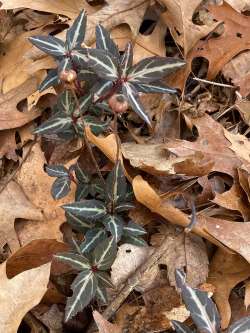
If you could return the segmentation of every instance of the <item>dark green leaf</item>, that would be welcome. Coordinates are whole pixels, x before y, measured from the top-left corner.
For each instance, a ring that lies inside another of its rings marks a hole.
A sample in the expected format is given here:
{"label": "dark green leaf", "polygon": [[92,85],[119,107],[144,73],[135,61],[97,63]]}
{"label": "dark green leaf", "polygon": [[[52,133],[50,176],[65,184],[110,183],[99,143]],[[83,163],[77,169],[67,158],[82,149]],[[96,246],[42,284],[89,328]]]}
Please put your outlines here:
{"label": "dark green leaf", "polygon": [[74,96],[73,96],[71,91],[70,90],[66,90],[59,96],[58,101],[58,108],[61,109],[59,110],[64,112],[68,115],[70,115],[74,112],[75,108],[75,101]]}
{"label": "dark green leaf", "polygon": [[56,117],[52,117],[37,128],[34,132],[36,134],[44,135],[45,134],[54,134],[70,129],[72,125],[72,118],[63,116],[54,116]]}
{"label": "dark green leaf", "polygon": [[60,253],[55,255],[54,257],[59,260],[64,262],[68,264],[75,269],[80,271],[82,270],[87,271],[85,270],[90,270],[91,268],[89,261],[82,255],[72,253],[68,252],[63,252],[65,253]]}
{"label": "dark green leaf", "polygon": [[92,132],[96,135],[98,135],[104,132],[107,128],[110,123],[110,120],[108,119],[104,122],[101,121],[97,118],[93,116],[87,115],[83,117],[85,125],[85,126],[89,126]]}
{"label": "dark green leaf", "polygon": [[78,74],[78,80],[83,81],[87,81],[96,80],[97,78],[96,73],[89,68],[80,68],[77,74]]}
{"label": "dark green leaf", "polygon": [[58,73],[56,69],[53,69],[49,71],[47,76],[46,77],[42,82],[39,87],[39,91],[41,92],[49,88],[58,84],[59,84],[60,80],[59,81]]}
{"label": "dark green leaf", "polygon": [[118,161],[115,165],[112,171],[108,174],[106,185],[107,183],[107,190],[108,200],[112,201],[114,206],[117,203],[121,202],[124,198],[126,194],[127,186],[126,179],[124,173],[123,168],[120,161]]}
{"label": "dark green leaf", "polygon": [[88,64],[95,72],[99,77],[108,80],[113,81],[117,79],[118,77],[118,72],[117,67],[118,65],[116,59],[109,53],[105,51],[98,49],[87,49]]}
{"label": "dark green leaf", "polygon": [[163,57],[150,57],[142,60],[130,69],[128,76],[128,80],[132,83],[147,83],[156,81],[169,74],[177,70],[185,65],[185,63],[183,60],[179,59]]}
{"label": "dark green leaf", "polygon": [[70,188],[71,182],[68,176],[66,177],[60,177],[55,180],[52,186],[51,191],[52,197],[57,200],[62,198],[64,197],[70,192]]}
{"label": "dark green leaf", "polygon": [[111,81],[102,80],[98,80],[98,81],[93,87],[91,90],[93,94],[93,101],[96,102],[102,98],[106,96],[113,87],[113,82]]}
{"label": "dark green leaf", "polygon": [[123,236],[121,240],[122,240],[123,243],[127,243],[138,246],[142,247],[143,246],[147,246],[147,243],[141,238],[136,236],[132,236],[131,233],[128,237],[128,235]]}
{"label": "dark green leaf", "polygon": [[98,178],[94,178],[96,179],[92,179],[90,186],[90,193],[94,198],[98,193],[98,198],[103,199],[104,199],[105,195],[105,191],[104,190],[102,181]]}
{"label": "dark green leaf", "polygon": [[31,36],[33,37],[29,37],[29,41],[38,48],[44,52],[51,55],[58,57],[64,56],[66,51],[65,48],[64,42],[61,40],[53,36]]}
{"label": "dark green leaf", "polygon": [[93,266],[95,266],[100,270],[108,270],[111,266],[116,256],[117,250],[117,246],[113,236],[112,237],[105,240],[96,247],[93,253]]}
{"label": "dark green leaf", "polygon": [[98,285],[96,291],[96,296],[98,300],[99,300],[102,305],[104,305],[108,303],[108,299],[107,295],[106,288],[102,287]]}
{"label": "dark green leaf", "polygon": [[99,228],[95,228],[86,232],[85,237],[85,239],[80,246],[81,252],[83,253],[87,253],[89,252],[97,246],[97,244],[104,240],[106,237],[106,233],[104,229]]}
{"label": "dark green leaf", "polygon": [[60,78],[60,73],[64,71],[68,71],[72,69],[72,62],[70,58],[68,57],[64,57],[60,62],[58,66],[58,74]]}
{"label": "dark green leaf", "polygon": [[76,278],[73,283],[71,287],[73,291],[73,293],[72,297],[68,298],[67,301],[65,312],[65,321],[67,321],[88,305],[95,295],[96,293],[97,285],[97,281],[92,271],[87,274],[85,272],[81,272]]}
{"label": "dark green leaf", "polygon": [[174,320],[171,321],[171,322],[174,327],[175,331],[178,333],[193,333],[193,332],[188,326],[181,322]]}
{"label": "dark green leaf", "polygon": [[125,49],[124,53],[121,59],[121,76],[124,77],[122,78],[127,77],[128,72],[133,63],[133,46],[131,42],[128,42]]}
{"label": "dark green leaf", "polygon": [[134,208],[135,208],[134,204],[130,202],[124,202],[117,204],[115,207],[115,212],[117,212],[117,213],[133,209]]}
{"label": "dark green leaf", "polygon": [[75,202],[70,204],[66,204],[62,206],[66,212],[72,213],[75,215],[84,217],[86,220],[91,221],[97,220],[105,216],[106,214],[106,208],[103,202],[96,200],[83,200],[85,201]]}
{"label": "dark green leaf", "polygon": [[99,284],[105,287],[112,288],[114,287],[109,275],[107,272],[99,271],[95,273],[95,275],[98,281],[98,285]]}
{"label": "dark green leaf", "polygon": [[101,49],[110,52],[114,57],[119,58],[119,51],[117,46],[111,38],[110,34],[102,25],[98,24],[96,27],[96,48],[99,49]]}
{"label": "dark green leaf", "polygon": [[80,217],[68,212],[66,212],[66,214],[67,222],[75,229],[80,231],[84,231],[93,227],[94,226],[90,223],[86,221],[81,217]]}
{"label": "dark green leaf", "polygon": [[83,9],[75,20],[71,27],[67,30],[66,39],[67,46],[69,50],[71,50],[76,47],[80,47],[82,43],[84,40],[85,35],[87,18],[86,14],[84,10]]}
{"label": "dark green leaf", "polygon": [[83,68],[85,69],[88,68],[88,64],[87,49],[79,48],[72,50],[71,53],[71,57],[73,61],[74,65],[80,68],[84,67]]}
{"label": "dark green leaf", "polygon": [[79,102],[81,113],[84,113],[88,108],[91,104],[92,100],[93,97],[91,93],[85,95],[79,99]]}
{"label": "dark green leaf", "polygon": [[79,201],[86,198],[89,193],[89,186],[90,188],[89,184],[83,184],[81,183],[77,185],[77,187],[75,195],[75,200],[78,201]]}
{"label": "dark green leaf", "polygon": [[176,94],[177,92],[177,90],[169,87],[164,84],[160,81],[156,81],[158,82],[146,83],[135,83],[132,85],[136,88],[137,92],[148,93],[160,93],[165,94],[167,93],[172,94]]}
{"label": "dark green leaf", "polygon": [[81,167],[79,164],[80,163],[76,163],[74,167],[75,172],[77,180],[82,183],[89,183],[90,179],[90,175],[85,172]]}
{"label": "dark green leaf", "polygon": [[64,177],[68,176],[69,172],[67,168],[62,165],[46,165],[45,168],[46,173],[50,176],[53,177]]}
{"label": "dark green leaf", "polygon": [[106,229],[110,232],[114,238],[116,243],[119,242],[120,239],[123,232],[123,228],[124,224],[123,219],[117,215],[107,215],[103,220],[103,224],[104,224]]}
{"label": "dark green leaf", "polygon": [[124,95],[126,96],[128,101],[132,108],[139,116],[141,118],[148,124],[151,126],[151,122],[150,119],[146,113],[142,104],[140,101],[139,96],[136,90],[133,85],[132,85],[127,82],[125,82],[122,87]]}
{"label": "dark green leaf", "polygon": [[242,318],[231,325],[228,330],[228,333],[249,333],[250,331],[250,316]]}
{"label": "dark green leaf", "polygon": [[191,316],[199,331],[206,333],[210,333],[219,332],[220,326],[220,320],[218,312],[216,307],[212,300],[208,296],[206,292],[193,288],[187,285],[185,281],[185,274],[183,271],[176,269],[176,282],[177,286],[181,291],[181,295],[186,307],[190,312]]}
{"label": "dark green leaf", "polygon": [[125,235],[132,236],[130,235],[135,236],[141,236],[146,234],[147,233],[143,227],[131,221],[126,225],[128,226],[125,226],[123,230],[124,230]]}

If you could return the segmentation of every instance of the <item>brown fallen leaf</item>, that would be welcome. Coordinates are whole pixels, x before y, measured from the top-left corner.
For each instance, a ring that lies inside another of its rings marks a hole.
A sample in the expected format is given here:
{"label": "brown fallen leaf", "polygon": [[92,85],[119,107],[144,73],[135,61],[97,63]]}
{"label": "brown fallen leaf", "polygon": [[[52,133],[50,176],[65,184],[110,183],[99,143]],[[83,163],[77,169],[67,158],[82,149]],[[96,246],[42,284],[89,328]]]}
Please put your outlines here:
{"label": "brown fallen leaf", "polygon": [[0,279],[1,283],[0,290],[1,318],[0,316],[0,331],[7,333],[16,333],[21,322],[26,313],[40,302],[47,289],[47,285],[49,281],[50,269],[50,263],[41,266],[24,272],[9,280],[6,275],[6,263],[3,263],[0,267]]}
{"label": "brown fallen leaf", "polygon": [[227,0],[227,3],[232,7],[239,12],[244,12],[250,10],[250,5],[248,0]]}
{"label": "brown fallen leaf", "polygon": [[244,303],[246,310],[247,310],[250,304],[250,282],[249,280],[245,282],[245,292]]}
{"label": "brown fallen leaf", "polygon": [[118,325],[114,324],[111,323],[104,318],[99,312],[95,310],[93,313],[93,317],[98,328],[99,332],[100,333],[122,333],[122,330]]}
{"label": "brown fallen leaf", "polygon": [[[250,115],[249,111],[250,107],[250,101],[249,101],[245,99],[241,99],[237,101],[236,101],[235,105],[236,109],[240,112],[240,114],[242,117],[244,122],[249,126],[250,126]],[[250,90],[250,85],[249,87],[249,92]]]}
{"label": "brown fallen leaf", "polygon": [[0,223],[1,227],[0,236],[0,248],[2,248],[7,242],[12,252],[16,251],[20,246],[14,227],[14,223],[16,218],[20,218],[28,220],[42,220],[43,218],[42,211],[28,199],[20,185],[13,181],[11,181],[4,189],[0,194]]}
{"label": "brown fallen leaf", "polygon": [[193,0],[189,1],[183,0],[162,0],[162,2],[167,8],[165,12],[161,16],[164,21],[169,28],[172,35],[176,42],[184,48],[185,55],[189,54],[188,53],[198,41],[207,35],[213,30],[214,30],[218,23],[212,22],[211,25],[200,25],[194,24],[192,19],[195,11],[200,4],[201,4],[201,0]]}
{"label": "brown fallen leaf", "polygon": [[7,9],[5,10],[13,9],[22,8],[20,7],[30,8],[34,10],[64,15],[73,19],[78,15],[81,9],[83,8],[89,12],[93,11],[93,8],[85,1],[77,2],[69,0],[48,0],[44,1],[38,0],[30,1],[32,0],[2,0],[2,5],[1,9]]}
{"label": "brown fallen leaf", "polygon": [[235,182],[231,188],[230,190],[220,194],[221,193],[216,193],[216,194],[215,198],[211,201],[221,206],[231,210],[235,210],[238,211],[242,214],[244,221],[249,221],[250,219],[250,212],[249,203],[244,200],[243,194],[241,189],[239,185]]}
{"label": "brown fallen leaf", "polygon": [[[65,203],[74,201],[75,184],[71,185],[72,190],[65,198],[58,200],[53,199],[50,192],[53,181],[54,183],[54,178],[48,176],[44,169],[44,165],[46,162],[44,155],[38,143],[36,143],[32,148],[25,162],[23,163],[16,176],[16,180],[23,189],[27,198],[37,207],[43,211],[43,219],[37,222],[32,219],[25,221],[21,221],[17,224],[16,229],[17,230],[19,239],[22,245],[26,244],[35,239],[43,239],[48,238],[55,239],[62,242],[62,234],[60,230],[60,227],[65,220],[64,210],[60,207]],[[70,161],[72,165],[74,161]]]}
{"label": "brown fallen leaf", "polygon": [[[250,262],[250,241],[248,235],[250,231],[250,222],[240,223],[230,222],[230,221],[214,218],[213,218],[200,214],[197,217],[197,222],[191,231],[204,238],[225,250],[230,250],[239,254],[249,262]],[[136,199],[152,211],[160,215],[172,223],[185,227],[190,223],[188,216],[180,210],[176,208],[171,204],[163,200],[148,183],[140,176],[136,176],[133,180],[133,188]]]}
{"label": "brown fallen leaf", "polygon": [[18,157],[16,153],[16,147],[17,149],[16,143],[16,139],[15,137],[16,131],[12,129],[13,130],[5,130],[0,132],[0,158],[2,158],[4,156],[9,159],[11,159],[15,161],[18,161]]}
{"label": "brown fallen leaf", "polygon": [[229,254],[220,249],[218,249],[212,260],[209,273],[208,282],[215,286],[215,292],[213,297],[218,307],[221,317],[221,325],[222,329],[227,328],[229,324],[231,316],[231,310],[229,302],[229,298],[231,291],[238,283],[243,281],[247,279],[250,275],[250,266],[248,262],[240,256],[235,254]]}
{"label": "brown fallen leaf", "polygon": [[10,129],[20,127],[26,124],[36,118],[40,116],[41,112],[39,109],[35,108],[33,110],[20,112],[17,108],[18,103],[25,99],[32,93],[37,89],[37,80],[34,78],[28,80],[17,88],[12,90],[5,94],[0,95],[0,130]]}

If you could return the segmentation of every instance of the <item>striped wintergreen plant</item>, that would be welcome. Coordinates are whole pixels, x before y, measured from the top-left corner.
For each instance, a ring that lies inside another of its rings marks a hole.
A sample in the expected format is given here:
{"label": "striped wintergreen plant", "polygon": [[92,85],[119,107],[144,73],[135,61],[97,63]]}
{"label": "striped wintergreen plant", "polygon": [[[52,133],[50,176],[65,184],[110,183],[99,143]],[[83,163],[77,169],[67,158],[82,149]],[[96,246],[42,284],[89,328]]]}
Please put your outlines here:
{"label": "striped wintergreen plant", "polygon": [[173,94],[177,91],[165,85],[160,79],[184,66],[184,61],[178,58],[152,57],[142,60],[136,64],[133,63],[133,48],[132,43],[128,43],[122,54],[106,29],[101,25],[96,25],[96,48],[89,48],[84,42],[87,18],[83,10],[67,31],[65,41],[53,36],[34,36],[29,39],[36,47],[54,58],[57,64],[57,68],[50,70],[38,89],[42,91],[53,86],[59,85],[64,90],[58,97],[57,103],[53,108],[50,118],[35,129],[36,134],[63,140],[82,139],[93,165],[91,174],[83,169],[79,161],[67,168],[63,165],[48,165],[44,168],[48,175],[55,178],[50,192],[55,200],[63,199],[71,190],[72,181],[76,186],[75,201],[63,205],[67,222],[71,226],[74,237],[72,240],[73,248],[70,252],[58,254],[57,258],[72,266],[77,273],[72,285],[73,295],[67,300],[65,315],[66,320],[70,319],[95,299],[102,303],[108,302],[106,288],[112,288],[109,276],[109,270],[116,256],[117,246],[122,243],[130,243],[140,246],[147,244],[143,238],[146,233],[145,229],[129,219],[128,212],[134,207],[131,187],[126,180],[121,162],[117,160],[111,172],[101,172],[92,147],[88,140],[86,133],[87,126],[96,136],[113,128],[118,142],[117,118],[122,119],[123,115],[131,109],[135,111],[141,120],[151,126],[151,120],[144,109],[139,97],[139,93],[152,93]]}

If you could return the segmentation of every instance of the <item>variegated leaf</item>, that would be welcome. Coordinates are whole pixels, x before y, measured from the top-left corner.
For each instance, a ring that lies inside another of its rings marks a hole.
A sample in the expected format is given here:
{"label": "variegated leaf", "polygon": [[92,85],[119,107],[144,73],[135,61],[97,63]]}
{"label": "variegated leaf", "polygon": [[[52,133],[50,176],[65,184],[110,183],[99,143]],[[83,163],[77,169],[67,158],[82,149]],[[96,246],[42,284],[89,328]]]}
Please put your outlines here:
{"label": "variegated leaf", "polygon": [[250,333],[250,316],[242,318],[231,325],[228,330],[228,333]]}
{"label": "variegated leaf", "polygon": [[133,46],[131,42],[128,42],[125,49],[124,53],[121,58],[121,65],[120,63],[121,69],[121,77],[125,78],[127,75],[133,63]]}
{"label": "variegated leaf", "polygon": [[157,57],[153,57],[145,58],[131,68],[128,74],[128,80],[133,83],[147,83],[156,81],[169,74],[177,70],[185,65],[185,63],[183,60],[179,59],[163,57]]}
{"label": "variegated leaf", "polygon": [[73,96],[71,91],[70,90],[66,90],[59,96],[58,101],[58,108],[63,111],[68,115],[70,115],[74,112],[75,106],[75,101],[74,96]]}
{"label": "variegated leaf", "polygon": [[78,80],[83,81],[93,81],[97,79],[97,76],[95,72],[90,69],[92,68],[80,68],[77,74],[78,74]]}
{"label": "variegated leaf", "polygon": [[171,321],[171,322],[174,328],[177,333],[194,333],[188,326],[181,322],[174,320]]}
{"label": "variegated leaf", "polygon": [[180,288],[182,298],[187,308],[190,312],[191,316],[199,331],[206,333],[215,333],[219,332],[220,326],[220,320],[218,312],[216,307],[212,300],[208,296],[206,292],[193,288],[187,285],[185,281],[185,274],[183,271],[176,269],[176,283],[178,288]]}
{"label": "variegated leaf", "polygon": [[54,116],[56,117],[51,117],[50,119],[46,121],[36,129],[35,129],[34,133],[37,134],[43,135],[44,134],[56,134],[63,131],[70,129],[72,125],[72,118],[70,117]]}
{"label": "variegated leaf", "polygon": [[77,185],[77,188],[75,194],[75,200],[78,201],[79,201],[86,198],[89,193],[89,186],[90,188],[89,184],[85,184],[81,183]]}
{"label": "variegated leaf", "polygon": [[102,25],[98,24],[96,27],[96,48],[99,49],[105,50],[111,53],[114,57],[119,58],[119,51],[117,46],[111,38],[110,34]]}
{"label": "variegated leaf", "polygon": [[96,179],[92,179],[90,188],[90,193],[94,198],[97,194],[98,196],[98,198],[104,199],[105,195],[105,189],[103,188],[103,184],[99,178],[94,178]]}
{"label": "variegated leaf", "polygon": [[52,197],[56,200],[60,199],[64,197],[70,192],[70,188],[71,182],[68,176],[64,177],[60,177],[56,179],[52,185],[51,190]]}
{"label": "variegated leaf", "polygon": [[126,235],[122,236],[122,239],[121,239],[123,243],[127,243],[138,246],[142,247],[143,246],[147,246],[147,242],[146,242],[141,238],[137,236],[134,236],[130,234],[131,235]]}
{"label": "variegated leaf", "polygon": [[71,204],[66,204],[62,206],[66,212],[72,213],[78,216],[82,216],[83,217],[88,221],[92,221],[97,220],[105,216],[107,212],[106,207],[103,202],[96,200],[82,200],[84,201],[69,203]]}
{"label": "variegated leaf", "polygon": [[164,84],[160,81],[155,81],[157,82],[147,83],[135,83],[132,85],[136,88],[137,92],[148,93],[160,93],[165,94],[167,93],[172,94],[176,94],[177,92],[177,90],[169,87]]}
{"label": "variegated leaf", "polygon": [[75,229],[82,232],[93,227],[94,226],[90,223],[84,220],[83,218],[71,213],[67,212],[66,213],[66,218],[68,223]]}
{"label": "variegated leaf", "polygon": [[108,300],[106,288],[102,287],[101,288],[98,284],[96,291],[96,297],[100,302],[103,306],[104,305],[108,303]]}
{"label": "variegated leaf", "polygon": [[79,48],[77,48],[71,51],[71,58],[75,66],[79,67],[80,68],[88,68],[88,64],[87,49]]}
{"label": "variegated leaf", "polygon": [[118,212],[122,212],[133,209],[134,208],[135,208],[134,204],[130,202],[124,202],[117,204],[115,207],[115,212],[120,213]]}
{"label": "variegated leaf", "polygon": [[93,266],[96,266],[98,270],[108,270],[111,266],[116,256],[117,250],[117,246],[113,236],[103,241],[96,247],[93,253]]}
{"label": "variegated leaf", "polygon": [[72,62],[70,58],[68,57],[64,57],[60,62],[58,66],[58,76],[60,77],[61,72],[68,71],[72,69]]}
{"label": "variegated leaf", "polygon": [[75,174],[78,181],[82,183],[89,183],[90,181],[90,175],[83,170],[83,169],[78,162],[74,165]]}
{"label": "variegated leaf", "polygon": [[82,255],[68,252],[63,252],[65,253],[60,253],[55,255],[54,257],[59,260],[63,262],[68,264],[75,269],[80,271],[83,270],[83,271],[90,270],[91,268],[89,261]]}
{"label": "variegated leaf", "polygon": [[127,187],[126,179],[124,173],[123,168],[120,161],[117,161],[117,162],[110,173],[109,174],[107,178],[106,187],[107,185],[106,193],[107,191],[108,198],[113,204],[115,207],[115,204],[120,202],[125,198]]}
{"label": "variegated leaf", "polygon": [[69,50],[71,50],[75,48],[76,47],[80,47],[82,43],[84,40],[86,28],[87,18],[86,14],[84,10],[83,9],[75,20],[71,27],[67,30],[66,39],[66,43]]}
{"label": "variegated leaf", "polygon": [[85,125],[85,126],[89,126],[92,132],[96,135],[98,135],[104,132],[107,128],[110,123],[110,119],[108,119],[104,122],[101,121],[97,118],[93,116],[87,115],[88,116],[84,116],[83,118]]}
{"label": "variegated leaf", "polygon": [[101,228],[95,228],[86,232],[84,242],[81,243],[80,248],[81,252],[83,253],[87,253],[89,252],[97,246],[97,244],[104,240],[107,237],[106,234],[105,230]]}
{"label": "variegated leaf", "polygon": [[92,100],[93,97],[91,93],[89,93],[85,95],[79,99],[79,105],[81,112],[82,113],[83,113],[88,109],[91,104]]}
{"label": "variegated leaf", "polygon": [[69,172],[67,168],[63,165],[46,165],[45,168],[46,173],[50,176],[53,177],[63,177],[68,176]]}
{"label": "variegated leaf", "polygon": [[95,273],[95,275],[98,281],[98,285],[99,284],[106,287],[111,288],[113,288],[114,287],[110,277],[108,273],[107,272],[99,271]]}
{"label": "variegated leaf", "polygon": [[35,36],[29,37],[29,41],[38,48],[44,52],[51,55],[58,57],[64,56],[66,52],[64,42],[61,40],[53,36],[49,36]]}
{"label": "variegated leaf", "polygon": [[145,229],[141,226],[131,221],[123,228],[125,234],[129,236],[141,236],[146,234],[147,233]]}
{"label": "variegated leaf", "polygon": [[92,271],[87,274],[84,272],[80,273],[73,282],[72,286],[71,287],[73,291],[73,295],[69,298],[68,297],[67,302],[65,310],[65,321],[67,321],[74,316],[85,307],[88,305],[95,295],[96,293],[97,285],[97,281]]}
{"label": "variegated leaf", "polygon": [[93,86],[93,87],[91,90],[93,94],[93,100],[95,103],[103,98],[108,95],[108,94],[111,90],[113,87],[113,83],[112,81],[100,80]]}
{"label": "variegated leaf", "polygon": [[58,73],[56,69],[52,69],[51,71],[50,69],[46,77],[42,82],[39,87],[39,91],[42,92],[47,89],[58,84],[59,84],[60,80],[59,81]]}
{"label": "variegated leaf", "polygon": [[118,65],[116,59],[109,53],[105,51],[98,49],[87,49],[87,52],[88,64],[95,72],[99,77],[107,80],[112,81],[116,80],[118,77],[118,68],[117,70]]}
{"label": "variegated leaf", "polygon": [[136,90],[133,85],[128,83],[129,82],[125,82],[122,87],[123,93],[126,96],[128,101],[132,108],[139,116],[141,118],[148,124],[151,126],[151,122],[147,114],[146,113],[142,104],[140,101],[139,96]]}
{"label": "variegated leaf", "polygon": [[103,223],[106,229],[111,233],[114,238],[116,243],[120,241],[123,232],[123,228],[124,224],[123,220],[120,216],[116,215],[108,215],[103,219]]}

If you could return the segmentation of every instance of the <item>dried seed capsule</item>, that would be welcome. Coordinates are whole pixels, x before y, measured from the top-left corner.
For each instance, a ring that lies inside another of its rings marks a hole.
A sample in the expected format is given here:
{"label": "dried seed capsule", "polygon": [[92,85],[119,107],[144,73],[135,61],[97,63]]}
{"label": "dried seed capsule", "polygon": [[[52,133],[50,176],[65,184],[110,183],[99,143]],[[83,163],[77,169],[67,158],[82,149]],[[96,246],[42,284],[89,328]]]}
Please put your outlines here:
{"label": "dried seed capsule", "polygon": [[61,72],[59,78],[60,76],[60,80],[67,83],[71,83],[75,81],[77,78],[77,73],[73,70],[65,70]]}
{"label": "dried seed capsule", "polygon": [[127,101],[125,100],[124,96],[120,94],[115,94],[117,95],[113,95],[108,101],[110,107],[114,112],[118,113],[122,113],[126,112],[129,106]]}

